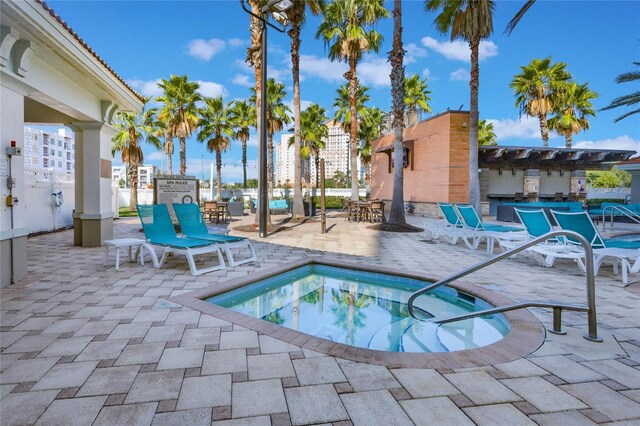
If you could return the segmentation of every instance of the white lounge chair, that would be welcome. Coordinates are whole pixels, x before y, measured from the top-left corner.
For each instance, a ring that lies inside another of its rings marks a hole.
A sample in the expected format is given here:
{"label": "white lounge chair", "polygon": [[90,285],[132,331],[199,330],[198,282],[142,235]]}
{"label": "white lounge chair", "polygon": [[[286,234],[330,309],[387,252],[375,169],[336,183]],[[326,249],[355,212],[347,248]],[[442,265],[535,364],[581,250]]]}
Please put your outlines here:
{"label": "white lounge chair", "polygon": [[526,236],[523,228],[499,225],[484,224],[472,206],[468,205],[454,205],[462,224],[466,230],[472,233],[474,240],[471,248],[476,249],[482,240],[485,239],[487,246],[487,253],[493,254],[494,246],[494,241],[518,241],[522,242],[526,240]]}

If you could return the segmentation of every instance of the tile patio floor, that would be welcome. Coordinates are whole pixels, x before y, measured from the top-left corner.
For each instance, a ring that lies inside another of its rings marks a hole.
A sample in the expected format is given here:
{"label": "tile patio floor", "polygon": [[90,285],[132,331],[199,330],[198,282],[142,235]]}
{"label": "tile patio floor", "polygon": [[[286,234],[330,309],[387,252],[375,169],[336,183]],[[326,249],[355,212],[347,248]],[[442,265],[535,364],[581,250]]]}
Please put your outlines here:
{"label": "tile patio floor", "polygon": [[[513,362],[472,369],[394,369],[342,360],[297,347],[168,301],[173,296],[297,259],[313,256],[419,271],[440,278],[486,258],[484,251],[473,252],[460,245],[430,244],[419,234],[382,234],[368,229],[365,224],[346,223],[340,218],[329,218],[330,233],[319,236],[319,223],[304,224],[254,243],[260,262],[195,277],[190,275],[184,257],[175,257],[162,269],[123,262],[120,272],[103,264],[104,248],[83,249],[72,246],[72,230],[29,238],[29,278],[0,291],[0,424],[5,425],[23,424],[98,425],[279,425],[300,424],[379,425],[553,424],[640,424],[640,283],[623,287],[608,268],[597,280],[599,332],[604,343],[591,343],[580,337],[587,327],[585,314],[565,312],[566,337],[549,334],[543,346],[533,354]],[[547,299],[584,303],[584,279],[573,264],[560,261],[555,269],[543,269],[527,259],[507,260],[468,277],[466,281],[503,294],[517,301]],[[139,236],[137,219],[122,219],[115,223],[115,237]],[[543,310],[531,310],[548,327],[552,314]]]}

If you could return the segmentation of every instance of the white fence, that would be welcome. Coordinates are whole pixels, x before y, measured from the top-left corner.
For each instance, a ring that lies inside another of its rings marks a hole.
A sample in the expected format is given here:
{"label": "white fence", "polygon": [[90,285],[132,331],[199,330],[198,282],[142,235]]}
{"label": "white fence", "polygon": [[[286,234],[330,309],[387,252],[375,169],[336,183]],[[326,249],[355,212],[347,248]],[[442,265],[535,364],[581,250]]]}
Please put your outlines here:
{"label": "white fence", "polygon": [[29,233],[48,231],[70,226],[73,222],[72,214],[75,207],[75,186],[74,175],[43,170],[37,170],[25,169],[25,204],[28,214],[27,226]]}
{"label": "white fence", "polygon": [[630,196],[631,192],[631,188],[587,188],[587,199],[600,199],[604,198],[624,200],[627,196]]}

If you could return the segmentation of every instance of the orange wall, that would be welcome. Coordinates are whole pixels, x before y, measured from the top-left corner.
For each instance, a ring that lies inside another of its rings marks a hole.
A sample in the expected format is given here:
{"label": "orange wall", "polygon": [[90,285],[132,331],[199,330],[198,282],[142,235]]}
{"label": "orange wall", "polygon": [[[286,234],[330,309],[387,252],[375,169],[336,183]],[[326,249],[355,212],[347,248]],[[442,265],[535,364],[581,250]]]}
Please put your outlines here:
{"label": "orange wall", "polygon": [[[468,201],[469,176],[468,171],[469,151],[468,147],[469,133],[469,112],[449,111],[419,123],[404,130],[403,138],[405,142],[413,141],[413,171],[410,166],[404,168],[404,200],[414,199],[419,202],[450,202],[463,203]],[[393,132],[380,138],[372,143],[372,165],[371,188],[372,197],[388,200],[392,198],[393,176],[393,169],[389,172],[389,156],[384,152],[377,152],[382,148],[393,146]]]}

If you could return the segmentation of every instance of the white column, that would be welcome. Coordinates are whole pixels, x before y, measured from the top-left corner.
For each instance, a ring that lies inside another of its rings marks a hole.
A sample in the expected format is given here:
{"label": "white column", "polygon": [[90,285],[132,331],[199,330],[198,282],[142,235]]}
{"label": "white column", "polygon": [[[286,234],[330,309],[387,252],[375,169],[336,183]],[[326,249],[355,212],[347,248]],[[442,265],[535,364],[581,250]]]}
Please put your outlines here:
{"label": "white column", "polygon": [[[0,185],[0,287],[5,287],[26,277],[27,271],[27,223],[28,215],[25,203],[25,189],[24,156],[7,156],[5,148],[10,146],[11,141],[15,141],[18,148],[22,149],[24,145],[24,95],[3,85],[0,94],[0,160],[1,164]],[[10,195],[17,197],[18,203],[12,207],[7,207],[5,199]],[[7,179],[9,171],[15,180],[15,186],[10,191],[7,186]]]}
{"label": "white column", "polygon": [[111,197],[111,176],[112,170],[111,139],[115,131],[111,126],[101,122],[75,122],[73,126],[76,136],[76,211],[74,215],[74,244],[86,247],[100,246],[102,241],[113,238],[113,217]]}

